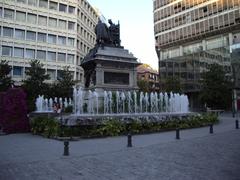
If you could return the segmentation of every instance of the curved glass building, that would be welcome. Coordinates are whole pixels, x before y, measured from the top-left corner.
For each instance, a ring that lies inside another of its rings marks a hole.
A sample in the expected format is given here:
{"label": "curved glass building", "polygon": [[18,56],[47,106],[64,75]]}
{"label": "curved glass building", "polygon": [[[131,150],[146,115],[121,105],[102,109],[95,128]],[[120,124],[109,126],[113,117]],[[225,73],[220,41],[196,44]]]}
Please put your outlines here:
{"label": "curved glass building", "polygon": [[192,109],[194,103],[197,107],[197,101],[198,93],[201,88],[199,81],[201,78],[203,72],[207,71],[210,64],[216,63],[224,67],[227,72],[231,73],[232,71],[231,61],[232,47],[237,47],[234,44],[240,43],[240,0],[154,0],[154,28],[156,44],[156,49],[159,59],[160,88],[164,91],[165,81],[168,78],[179,78],[184,92],[190,96]]}

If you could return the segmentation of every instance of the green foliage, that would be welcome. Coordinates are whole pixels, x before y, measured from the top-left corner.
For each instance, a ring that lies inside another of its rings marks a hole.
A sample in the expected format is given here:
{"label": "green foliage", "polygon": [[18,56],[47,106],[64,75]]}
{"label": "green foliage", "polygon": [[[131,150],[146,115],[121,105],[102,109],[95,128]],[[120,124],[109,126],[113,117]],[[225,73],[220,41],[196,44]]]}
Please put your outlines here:
{"label": "green foliage", "polygon": [[213,123],[218,123],[218,117],[214,114],[204,114],[202,115],[190,116],[180,120],[176,118],[174,119],[169,119],[168,121],[150,122],[143,119],[141,120],[134,120],[128,123],[124,123],[116,119],[106,119],[104,124],[100,125],[87,125],[71,127],[63,126],[65,127],[60,127],[60,124],[55,121],[54,118],[38,117],[34,118],[31,122],[31,130],[33,134],[40,134],[46,137],[54,137],[58,136],[67,137],[76,136],[91,137],[95,137],[116,136],[126,134],[130,130],[133,134],[137,134],[157,132],[164,131],[173,130],[177,128],[185,129],[186,128],[195,128],[199,127],[206,126]]}
{"label": "green foliage", "polygon": [[137,83],[138,86],[140,91],[145,92],[149,92],[150,88],[149,82],[145,80],[138,80]]}
{"label": "green foliage", "polygon": [[165,84],[165,90],[166,92],[181,93],[182,91],[181,83],[179,78],[177,77],[170,77],[166,79]]}
{"label": "green foliage", "polygon": [[36,60],[32,60],[30,63],[30,68],[26,69],[26,71],[27,79],[23,81],[23,87],[27,93],[27,100],[29,111],[34,111],[35,109],[35,100],[39,94],[47,94],[47,93],[49,90],[49,85],[44,82],[44,81],[49,79],[49,75],[45,73],[45,69],[43,68],[43,64],[39,62],[41,61]]}
{"label": "green foliage", "polygon": [[64,112],[67,113],[72,113],[73,111],[73,106],[67,106],[69,107],[65,107]]}
{"label": "green foliage", "polygon": [[60,70],[60,75],[57,80],[52,87],[52,92],[55,93],[51,96],[54,97],[72,97],[72,93],[73,89],[72,89],[76,82],[73,79],[73,75],[69,70],[69,66],[66,66],[61,72]]}
{"label": "green foliage", "polygon": [[3,59],[0,63],[0,92],[6,91],[13,83],[13,81],[12,81],[10,76],[11,68],[8,64],[8,62],[4,60]]}
{"label": "green foliage", "polygon": [[43,117],[45,116],[40,116],[33,119],[30,124],[31,128],[31,132],[34,134],[39,134],[49,138],[58,136],[60,130],[60,126],[58,122],[53,118]]}
{"label": "green foliage", "polygon": [[216,64],[212,64],[214,65],[211,65],[209,71],[207,72],[203,75],[203,79],[201,83],[202,85],[202,90],[200,94],[200,98],[202,102],[207,104],[207,106],[216,109],[224,109],[230,107],[231,103],[231,90],[232,84],[226,79],[225,74],[225,73],[222,66]]}
{"label": "green foliage", "polygon": [[120,134],[124,129],[123,125],[118,121],[113,119],[111,120],[105,121],[107,122],[103,125],[105,126],[103,126],[98,129],[97,130],[97,134],[98,134],[102,136],[116,136]]}

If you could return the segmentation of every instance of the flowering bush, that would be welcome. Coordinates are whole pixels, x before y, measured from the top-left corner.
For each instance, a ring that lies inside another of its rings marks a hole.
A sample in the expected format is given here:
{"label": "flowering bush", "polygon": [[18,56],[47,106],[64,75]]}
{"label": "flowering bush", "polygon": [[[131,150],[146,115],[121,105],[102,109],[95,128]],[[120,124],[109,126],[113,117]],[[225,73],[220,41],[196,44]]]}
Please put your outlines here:
{"label": "flowering bush", "polygon": [[0,125],[5,133],[11,133],[28,132],[29,130],[29,121],[27,116],[27,112],[26,95],[22,89],[20,88],[12,88],[7,91],[2,93],[0,93]]}

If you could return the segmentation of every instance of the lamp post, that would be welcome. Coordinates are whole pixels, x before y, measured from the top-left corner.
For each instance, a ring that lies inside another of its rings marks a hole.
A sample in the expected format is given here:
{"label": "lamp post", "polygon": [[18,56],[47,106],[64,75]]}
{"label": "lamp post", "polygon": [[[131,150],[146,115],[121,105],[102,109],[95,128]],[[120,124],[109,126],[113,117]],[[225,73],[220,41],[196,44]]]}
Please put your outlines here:
{"label": "lamp post", "polygon": [[238,81],[240,73],[240,43],[236,44],[233,44],[230,49],[231,56],[231,60],[232,76],[233,81],[232,96],[232,111],[233,117],[235,117],[237,112],[237,90],[239,90],[240,88],[240,83]]}

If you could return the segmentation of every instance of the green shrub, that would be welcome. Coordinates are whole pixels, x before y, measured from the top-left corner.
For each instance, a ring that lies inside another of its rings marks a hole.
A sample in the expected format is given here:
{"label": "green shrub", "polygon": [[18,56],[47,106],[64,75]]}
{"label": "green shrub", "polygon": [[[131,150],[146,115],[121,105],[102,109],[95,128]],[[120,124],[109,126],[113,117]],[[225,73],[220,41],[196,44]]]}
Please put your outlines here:
{"label": "green shrub", "polygon": [[112,120],[109,120],[104,124],[105,125],[97,129],[97,133],[103,136],[115,136],[120,135],[120,133],[124,131],[125,128],[124,127],[120,122],[114,119],[110,119]]}
{"label": "green shrub", "polygon": [[72,113],[73,111],[73,106],[69,106],[65,108],[64,111],[66,113]]}
{"label": "green shrub", "polygon": [[53,118],[51,117],[40,116],[33,119],[30,124],[31,126],[31,131],[34,135],[35,134],[43,135],[44,137],[48,137],[48,138],[57,136],[59,134],[60,130],[60,126],[58,122]]}

